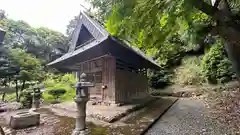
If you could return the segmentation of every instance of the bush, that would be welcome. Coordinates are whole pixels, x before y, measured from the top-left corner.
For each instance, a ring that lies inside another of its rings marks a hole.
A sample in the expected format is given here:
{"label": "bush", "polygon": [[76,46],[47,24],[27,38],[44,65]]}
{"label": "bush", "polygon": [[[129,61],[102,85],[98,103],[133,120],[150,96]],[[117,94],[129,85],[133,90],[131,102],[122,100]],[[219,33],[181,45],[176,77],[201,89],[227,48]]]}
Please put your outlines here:
{"label": "bush", "polygon": [[57,90],[62,89],[66,91],[64,95],[60,96],[60,100],[62,101],[66,101],[73,100],[76,94],[76,92],[75,88],[71,87],[77,82],[76,78],[73,74],[69,74],[57,75],[50,74],[48,78],[48,79],[45,80],[44,83],[46,91],[43,94],[44,101],[50,102],[55,101],[55,97],[49,94],[48,91],[53,90]]}
{"label": "bush", "polygon": [[66,92],[66,90],[62,89],[52,89],[54,90],[50,90],[49,89],[48,94],[52,95],[55,99],[56,100],[58,100],[60,96],[64,95]]}
{"label": "bush", "polygon": [[232,71],[232,67],[231,63],[226,56],[225,52],[224,51],[224,47],[222,43],[220,42],[218,42],[210,48],[210,49],[205,55],[203,58],[202,62],[202,66],[201,66],[203,74],[206,78],[209,83],[215,84],[220,83],[224,83],[232,80],[234,75],[234,72]]}
{"label": "bush", "polygon": [[172,77],[172,71],[171,71],[167,69],[162,68],[161,70],[157,71],[152,71],[148,72],[148,75],[150,87],[154,88],[155,89],[160,89],[165,87],[171,83],[171,81],[170,81]]}
{"label": "bush", "polygon": [[187,85],[198,85],[203,83],[204,82],[204,78],[201,71],[201,58],[199,57],[191,57],[182,60],[182,65],[175,70],[175,76],[174,81],[176,84]]}

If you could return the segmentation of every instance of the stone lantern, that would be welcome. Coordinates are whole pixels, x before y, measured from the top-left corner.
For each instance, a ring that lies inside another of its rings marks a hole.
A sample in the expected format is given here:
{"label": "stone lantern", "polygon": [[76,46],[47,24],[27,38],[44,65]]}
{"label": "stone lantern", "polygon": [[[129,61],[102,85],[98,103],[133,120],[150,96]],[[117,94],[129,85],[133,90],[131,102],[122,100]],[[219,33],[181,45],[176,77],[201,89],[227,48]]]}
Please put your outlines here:
{"label": "stone lantern", "polygon": [[72,134],[73,135],[86,135],[90,133],[86,126],[86,105],[89,100],[89,95],[88,88],[94,86],[93,83],[89,82],[86,81],[86,77],[87,77],[85,73],[82,73],[80,76],[80,82],[79,82],[75,85],[76,91],[76,96],[74,100],[75,100],[77,106],[77,110],[76,123],[75,128]]}

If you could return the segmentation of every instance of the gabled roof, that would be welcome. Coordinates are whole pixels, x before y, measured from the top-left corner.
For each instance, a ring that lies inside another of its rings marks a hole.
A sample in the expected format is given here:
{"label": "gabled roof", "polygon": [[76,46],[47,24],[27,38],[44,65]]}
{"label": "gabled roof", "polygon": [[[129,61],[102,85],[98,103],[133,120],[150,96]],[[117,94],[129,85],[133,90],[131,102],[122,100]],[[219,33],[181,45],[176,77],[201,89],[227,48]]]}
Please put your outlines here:
{"label": "gabled roof", "polygon": [[79,18],[78,23],[74,31],[73,32],[72,37],[72,41],[71,45],[69,49],[69,52],[74,51],[76,47],[77,42],[80,34],[81,28],[84,25],[93,36],[96,40],[102,40],[100,39],[108,36],[109,36],[109,33],[98,23],[93,19],[86,14],[87,13],[81,12],[79,16]]}
{"label": "gabled roof", "polygon": [[[151,65],[153,65],[149,67],[152,67],[159,68],[159,66],[151,57],[147,57],[143,52],[138,49],[134,47],[133,47],[127,43],[120,40],[114,37],[111,37],[109,33],[106,31],[102,25],[90,17],[85,13],[81,11],[79,18],[78,24],[75,29],[72,36],[72,42],[70,47],[68,53],[57,59],[48,64],[49,66],[61,63],[69,59],[73,60],[73,57],[77,57],[77,55],[81,55],[81,53],[85,53],[85,51],[90,50],[104,44],[108,44],[110,46],[106,48],[114,48],[114,45],[119,46],[118,48],[121,49],[128,50],[127,52],[134,54],[134,56],[146,61]],[[90,33],[91,33],[94,38],[95,39],[85,44],[80,46],[80,48],[76,48],[78,39],[81,34],[80,32],[82,26],[85,26]],[[120,53],[115,51],[115,53]],[[113,50],[114,49],[110,50],[113,51]]]}

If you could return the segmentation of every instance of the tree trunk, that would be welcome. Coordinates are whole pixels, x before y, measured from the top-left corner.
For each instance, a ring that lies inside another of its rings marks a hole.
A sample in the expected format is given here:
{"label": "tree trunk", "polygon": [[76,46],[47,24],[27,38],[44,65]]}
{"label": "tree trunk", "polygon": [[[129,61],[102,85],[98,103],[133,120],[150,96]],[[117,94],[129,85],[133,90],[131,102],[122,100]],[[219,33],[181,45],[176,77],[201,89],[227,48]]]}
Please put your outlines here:
{"label": "tree trunk", "polygon": [[19,98],[18,87],[18,80],[15,80],[15,84],[16,96],[16,102],[20,102]]}
{"label": "tree trunk", "polygon": [[27,81],[23,80],[22,84],[21,91],[23,90],[25,86],[25,82]]}
{"label": "tree trunk", "polygon": [[240,57],[238,56],[240,53],[239,47],[236,45],[232,44],[227,41],[225,41],[225,48],[227,52],[229,59],[232,61],[233,67],[236,72],[237,76],[240,77]]}
{"label": "tree trunk", "polygon": [[240,40],[239,36],[240,34],[240,26],[232,17],[233,15],[230,8],[227,0],[223,0],[219,1],[218,2],[215,6],[212,6],[202,0],[193,0],[192,3],[194,6],[196,8],[200,10],[208,15],[213,17],[218,23],[217,25],[218,29],[218,33],[225,41],[225,48],[227,52],[229,59],[232,61],[233,67],[237,75],[238,79],[240,79],[240,59],[239,55],[240,53]]}
{"label": "tree trunk", "polygon": [[4,91],[2,94],[2,100],[4,103],[6,93]]}

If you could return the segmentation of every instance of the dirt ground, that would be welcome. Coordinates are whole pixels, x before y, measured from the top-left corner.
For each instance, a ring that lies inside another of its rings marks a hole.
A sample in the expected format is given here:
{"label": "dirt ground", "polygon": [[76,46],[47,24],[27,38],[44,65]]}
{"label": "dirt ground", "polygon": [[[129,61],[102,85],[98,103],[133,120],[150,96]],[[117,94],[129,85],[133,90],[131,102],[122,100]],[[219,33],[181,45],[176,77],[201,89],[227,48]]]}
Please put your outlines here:
{"label": "dirt ground", "polygon": [[[98,119],[87,118],[87,125],[91,131],[91,135],[136,135],[140,134],[149,127],[153,121],[159,117],[164,111],[176,101],[176,98],[161,98],[149,105],[124,117],[120,120],[111,124],[109,123],[97,120]],[[20,130],[11,130],[7,125],[6,118],[12,115],[17,112],[11,112],[0,113],[0,117],[1,123],[4,127],[5,132],[8,133],[5,135],[66,135],[71,134],[72,130],[74,129],[76,112],[59,109],[55,109],[43,108],[38,111],[41,113],[41,124],[38,126]]]}

